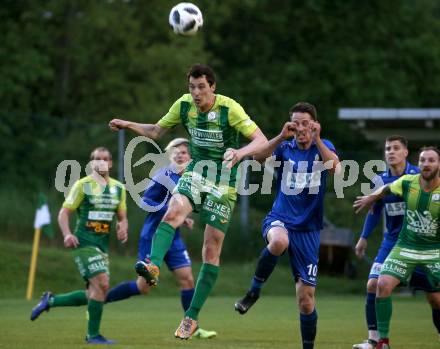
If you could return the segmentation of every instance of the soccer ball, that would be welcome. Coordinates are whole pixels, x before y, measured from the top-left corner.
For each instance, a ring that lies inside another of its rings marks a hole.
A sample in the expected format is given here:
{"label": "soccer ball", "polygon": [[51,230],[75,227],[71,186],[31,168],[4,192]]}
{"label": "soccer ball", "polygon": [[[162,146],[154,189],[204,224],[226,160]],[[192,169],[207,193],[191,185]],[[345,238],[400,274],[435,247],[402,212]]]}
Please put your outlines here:
{"label": "soccer ball", "polygon": [[172,28],[176,34],[187,36],[195,35],[199,28],[203,26],[203,18],[202,14],[200,10],[195,4],[182,2],[173,7],[170,12],[169,17],[169,23]]}

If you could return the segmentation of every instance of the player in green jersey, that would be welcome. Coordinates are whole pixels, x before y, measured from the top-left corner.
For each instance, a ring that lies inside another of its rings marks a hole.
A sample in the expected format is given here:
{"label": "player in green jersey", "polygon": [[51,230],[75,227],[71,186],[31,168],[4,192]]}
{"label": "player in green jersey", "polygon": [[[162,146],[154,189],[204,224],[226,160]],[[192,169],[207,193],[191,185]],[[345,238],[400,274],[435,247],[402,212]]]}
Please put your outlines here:
{"label": "player in green jersey", "polygon": [[[117,130],[125,128],[156,140],[162,137],[165,133],[178,124],[182,124],[190,136],[190,150],[193,159],[184,172],[175,189],[167,211],[154,236],[150,260],[145,262],[141,261],[136,264],[137,273],[143,277],[154,287],[157,283],[160,268],[165,254],[168,250],[174,236],[175,229],[182,224],[187,215],[193,211],[200,212],[202,221],[206,224],[202,253],[203,264],[199,273],[192,302],[174,335],[179,339],[188,339],[197,329],[199,312],[211,292],[218,276],[222,244],[230,222],[236,199],[235,181],[238,164],[243,157],[256,154],[267,139],[238,103],[232,99],[219,94],[215,94],[216,84],[214,72],[210,67],[200,64],[192,66],[187,76],[190,94],[185,94],[174,103],[167,114],[155,124],[141,124],[118,119],[111,120],[109,124],[110,129]],[[252,141],[240,149],[239,133]]]}
{"label": "player in green jersey", "polygon": [[[118,221],[116,226],[117,238],[124,244],[127,240],[128,223],[126,212],[126,194],[125,189],[121,183],[108,176],[112,165],[111,153],[105,147],[98,147],[91,153],[92,167],[92,174],[77,181],[70,191],[59,213],[58,222],[64,237],[64,246],[72,249],[72,254],[77,265],[80,273],[87,283],[86,290],[79,290],[64,294],[53,295],[49,292],[44,293],[39,303],[31,312],[31,321],[37,319],[42,312],[54,307],[88,305],[88,329],[86,337],[87,344],[111,344],[115,342],[105,338],[99,332],[104,303],[109,286],[109,274],[108,245],[110,229],[115,213]],[[69,226],[69,219],[71,214],[76,211],[78,217],[76,227],[73,235]]]}
{"label": "player in green jersey", "polygon": [[392,310],[391,294],[394,288],[401,282],[407,282],[414,268],[418,266],[426,271],[432,285],[436,287],[440,287],[440,155],[440,151],[434,147],[426,147],[421,149],[419,157],[419,166],[421,173],[416,175],[405,175],[388,185],[383,186],[370,195],[358,197],[353,206],[357,212],[364,208],[368,208],[375,202],[389,194],[401,196],[406,204],[404,220],[397,242],[384,262],[378,280],[376,304],[377,325],[380,337],[376,349],[390,349],[388,336]]}

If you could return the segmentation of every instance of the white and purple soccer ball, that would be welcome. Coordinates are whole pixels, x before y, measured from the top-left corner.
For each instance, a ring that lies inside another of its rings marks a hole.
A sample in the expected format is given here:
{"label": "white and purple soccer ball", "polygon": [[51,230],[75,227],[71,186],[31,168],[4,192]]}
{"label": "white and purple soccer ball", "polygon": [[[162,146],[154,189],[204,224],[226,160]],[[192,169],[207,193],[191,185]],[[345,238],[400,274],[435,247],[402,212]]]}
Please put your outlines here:
{"label": "white and purple soccer ball", "polygon": [[181,35],[188,36],[195,35],[199,29],[199,28],[203,26],[203,17],[202,13],[199,8],[195,5],[191,3],[186,2],[182,2],[173,7],[170,12],[169,17],[169,23],[175,33]]}

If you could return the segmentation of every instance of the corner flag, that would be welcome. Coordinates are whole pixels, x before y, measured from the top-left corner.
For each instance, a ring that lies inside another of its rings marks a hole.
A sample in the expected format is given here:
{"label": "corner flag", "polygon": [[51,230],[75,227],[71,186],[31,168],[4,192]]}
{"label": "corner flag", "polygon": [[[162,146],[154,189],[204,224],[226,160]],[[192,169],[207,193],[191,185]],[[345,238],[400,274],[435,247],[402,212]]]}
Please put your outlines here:
{"label": "corner flag", "polygon": [[53,231],[51,224],[51,219],[49,210],[46,198],[44,194],[40,193],[39,196],[38,207],[35,216],[34,225],[34,229],[41,229],[42,233],[51,238],[55,237]]}
{"label": "corner flag", "polygon": [[46,198],[44,194],[40,193],[39,198],[38,207],[35,215],[34,226],[35,231],[34,236],[32,252],[29,273],[27,291],[26,295],[26,299],[30,300],[32,297],[34,285],[36,270],[38,253],[39,249],[39,244],[41,232],[47,236],[51,238],[54,236],[51,224],[51,220]]}

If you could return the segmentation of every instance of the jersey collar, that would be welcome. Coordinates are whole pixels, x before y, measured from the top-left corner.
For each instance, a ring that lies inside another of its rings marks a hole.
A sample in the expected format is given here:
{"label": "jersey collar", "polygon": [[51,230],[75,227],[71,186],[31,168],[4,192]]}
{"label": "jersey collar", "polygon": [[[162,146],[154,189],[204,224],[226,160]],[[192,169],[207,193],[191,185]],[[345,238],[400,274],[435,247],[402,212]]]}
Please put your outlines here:
{"label": "jersey collar", "polygon": [[[412,169],[412,166],[407,160],[406,163],[403,175],[408,174],[410,174],[410,170]],[[388,177],[392,177],[391,171],[389,167],[387,169],[387,175]]]}

